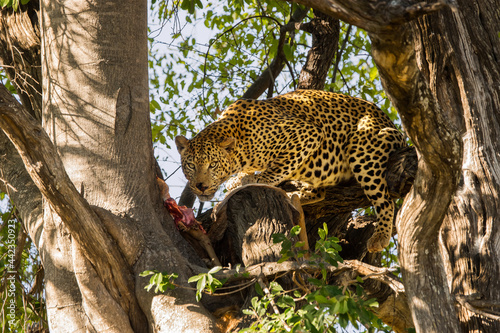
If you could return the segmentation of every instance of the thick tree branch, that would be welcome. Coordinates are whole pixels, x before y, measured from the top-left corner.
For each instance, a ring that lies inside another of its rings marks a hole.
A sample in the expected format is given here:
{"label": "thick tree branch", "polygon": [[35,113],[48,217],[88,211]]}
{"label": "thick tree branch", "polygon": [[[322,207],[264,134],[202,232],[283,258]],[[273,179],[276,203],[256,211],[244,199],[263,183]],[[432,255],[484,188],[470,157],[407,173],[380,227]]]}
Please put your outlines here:
{"label": "thick tree branch", "polygon": [[16,147],[28,172],[39,189],[65,223],[71,232],[72,236],[81,246],[86,256],[95,268],[108,290],[136,322],[131,324],[139,331],[146,329],[146,320],[138,305],[134,293],[134,283],[130,269],[122,269],[129,266],[119,249],[104,228],[99,218],[85,200],[76,189],[66,173],[64,167],[54,146],[43,129],[22,107],[10,94],[4,85],[0,85],[0,127],[6,134]]}
{"label": "thick tree branch", "polygon": [[[245,268],[235,269],[225,269],[213,275],[220,280],[225,279],[229,282],[235,282],[256,279],[260,277],[269,277],[283,273],[298,271],[313,273],[320,271],[322,269],[317,262],[313,264],[307,261],[302,262],[290,261],[286,261],[282,263],[272,262],[266,262],[255,264]],[[387,285],[396,292],[404,292],[404,287],[401,281],[394,276],[392,269],[372,266],[357,260],[346,260],[342,263],[338,263],[337,267],[324,262],[322,264],[329,273],[336,274],[351,270],[362,276],[379,281]]]}
{"label": "thick tree branch", "polygon": [[312,40],[312,46],[308,53],[306,62],[300,73],[298,89],[312,89],[323,90],[329,69],[337,52],[340,30],[340,25],[339,20],[325,14],[317,10],[314,10],[315,17],[309,22],[300,25],[300,29],[311,33],[313,37]]}
{"label": "thick tree branch", "polygon": [[392,30],[393,26],[402,24],[426,14],[428,14],[449,6],[450,1],[442,0],[434,3],[422,2],[417,2],[408,0],[402,1],[373,1],[357,0],[353,1],[349,0],[294,0],[292,1],[318,10],[324,13],[361,28],[369,32],[380,34]]}

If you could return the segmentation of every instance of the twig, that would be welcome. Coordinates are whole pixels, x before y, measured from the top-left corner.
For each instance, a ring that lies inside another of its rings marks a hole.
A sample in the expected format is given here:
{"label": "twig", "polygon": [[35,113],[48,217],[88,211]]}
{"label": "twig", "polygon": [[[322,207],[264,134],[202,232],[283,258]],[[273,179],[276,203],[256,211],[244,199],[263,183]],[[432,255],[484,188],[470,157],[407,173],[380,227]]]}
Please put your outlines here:
{"label": "twig", "polygon": [[[280,312],[268,288],[266,282],[265,284],[262,276],[258,278],[258,282],[264,292],[269,298],[269,300],[274,312],[276,315],[280,315]],[[291,328],[280,316],[280,320],[284,327],[287,332],[291,332]]]}
{"label": "twig", "polygon": [[[345,49],[347,42],[349,36],[352,28],[352,24],[349,24],[343,41],[340,49],[337,53],[332,78],[332,88],[336,81],[336,74],[339,68],[340,59]],[[329,90],[332,91],[332,89]]]}

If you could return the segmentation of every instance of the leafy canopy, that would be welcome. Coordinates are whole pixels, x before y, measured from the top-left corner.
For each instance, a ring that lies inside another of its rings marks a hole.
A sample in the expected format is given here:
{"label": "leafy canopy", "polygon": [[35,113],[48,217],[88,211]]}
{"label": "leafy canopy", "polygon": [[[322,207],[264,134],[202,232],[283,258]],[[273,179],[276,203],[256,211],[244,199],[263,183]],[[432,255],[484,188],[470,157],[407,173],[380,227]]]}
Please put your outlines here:
{"label": "leafy canopy", "polygon": [[[152,24],[159,27],[150,31],[150,49],[151,111],[153,115],[153,141],[168,145],[177,134],[193,135],[216,118],[219,113],[242,95],[270,64],[277,54],[280,28],[288,23],[292,14],[300,5],[282,1],[229,0],[225,2],[190,0],[177,1],[153,0],[151,6]],[[330,70],[325,89],[363,98],[375,102],[395,118],[396,114],[382,90],[377,70],[370,57],[370,44],[365,31],[342,24],[340,43],[344,45],[341,54],[337,54],[338,69],[333,77],[334,65]],[[294,90],[311,44],[310,34],[297,30],[287,34],[287,41],[284,46],[287,64],[275,82],[274,95]],[[314,17],[311,10],[304,22]]]}

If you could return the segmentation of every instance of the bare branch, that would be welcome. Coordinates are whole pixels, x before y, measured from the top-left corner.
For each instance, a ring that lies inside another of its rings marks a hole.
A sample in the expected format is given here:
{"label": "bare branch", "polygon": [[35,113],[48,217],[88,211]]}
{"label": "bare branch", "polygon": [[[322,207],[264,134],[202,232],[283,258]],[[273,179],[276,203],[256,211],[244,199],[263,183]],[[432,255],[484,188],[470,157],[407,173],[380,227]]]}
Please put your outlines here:
{"label": "bare branch", "polygon": [[[318,263],[286,261],[282,263],[270,262],[266,262],[250,266],[246,268],[223,270],[213,275],[218,279],[227,279],[228,282],[233,282],[245,280],[257,279],[261,277],[267,277],[282,273],[300,271],[312,273],[319,272],[323,269],[319,267]],[[397,293],[404,293],[404,287],[401,281],[392,274],[394,270],[390,268],[383,268],[374,266],[355,260],[346,260],[342,263],[338,263],[338,266],[334,266],[325,262],[322,263],[324,267],[329,273],[336,274],[350,270],[362,276],[365,276],[371,279],[379,281],[387,285]]]}

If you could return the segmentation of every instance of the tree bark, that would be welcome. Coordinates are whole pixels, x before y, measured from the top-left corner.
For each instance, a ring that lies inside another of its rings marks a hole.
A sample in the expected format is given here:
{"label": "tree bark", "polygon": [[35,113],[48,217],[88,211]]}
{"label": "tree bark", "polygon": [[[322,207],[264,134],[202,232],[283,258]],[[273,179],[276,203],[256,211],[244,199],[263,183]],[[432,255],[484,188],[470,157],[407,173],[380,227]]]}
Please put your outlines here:
{"label": "tree bark", "polygon": [[0,11],[0,54],[1,63],[10,80],[16,88],[20,99],[25,109],[29,112],[39,121],[41,120],[42,110],[42,95],[41,83],[42,79],[40,49],[40,35],[38,18],[39,4],[39,0],[32,0],[26,5],[21,5],[16,13],[11,9],[4,9]]}
{"label": "tree bark", "polygon": [[[497,283],[500,246],[493,240],[498,238],[498,199],[499,175],[498,147],[499,81],[499,24],[498,1],[457,1],[456,8],[447,8],[447,2],[425,3],[402,2],[394,3],[376,3],[365,1],[299,1],[303,4],[316,8],[367,30],[372,40],[372,53],[379,70],[385,90],[400,113],[403,124],[419,155],[419,166],[413,189],[407,197],[398,217],[399,257],[417,331],[421,332],[478,330],[492,332],[500,331],[497,310],[500,298]],[[474,306],[474,297],[479,297],[481,301]]]}
{"label": "tree bark", "polygon": [[339,20],[325,14],[318,10],[314,10],[315,17],[309,22],[300,25],[300,29],[312,34],[312,46],[308,53],[306,62],[300,73],[298,89],[310,89],[323,90],[328,72],[331,66],[337,52],[340,30],[340,24]]}
{"label": "tree bark", "polygon": [[[15,153],[11,142],[1,146],[8,154],[0,159],[5,189],[19,208],[23,220],[40,253],[45,270],[47,305],[51,331],[84,330],[156,331],[160,332],[187,331],[193,327],[198,332],[216,332],[214,319],[202,304],[196,302],[192,291],[181,289],[162,295],[147,293],[143,288],[147,281],[137,275],[144,270],[154,268],[180,273],[182,282],[194,274],[192,265],[203,264],[175,229],[171,219],[162,206],[156,185],[151,140],[147,86],[146,2],[92,4],[75,2],[57,3],[43,2],[42,16],[44,55],[44,117],[46,130],[51,134],[55,147],[47,138],[34,109],[41,104],[41,95],[32,95],[40,100],[25,105],[32,115],[27,115],[3,88],[1,97],[0,126],[16,145],[21,156]],[[22,23],[23,32],[36,33],[38,19],[30,21],[11,18],[9,22]],[[12,47],[13,35],[20,46],[26,36],[16,35],[15,28],[11,31],[2,28],[3,37],[11,39],[7,46]],[[47,200],[43,216],[40,193],[29,178],[23,163]],[[13,81],[19,91],[26,90],[27,81]],[[26,69],[28,75],[37,68],[32,66]],[[34,10],[11,14],[23,15]],[[7,140],[2,132],[1,140]]]}

